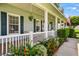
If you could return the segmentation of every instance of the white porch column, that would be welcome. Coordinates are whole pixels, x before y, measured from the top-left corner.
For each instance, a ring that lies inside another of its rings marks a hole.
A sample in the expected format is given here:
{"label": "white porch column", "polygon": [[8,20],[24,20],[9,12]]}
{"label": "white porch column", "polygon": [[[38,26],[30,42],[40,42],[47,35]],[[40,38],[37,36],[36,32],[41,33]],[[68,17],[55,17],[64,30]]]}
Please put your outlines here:
{"label": "white porch column", "polygon": [[61,18],[60,21],[60,30],[62,28],[61,23]]}
{"label": "white porch column", "polygon": [[57,17],[55,17],[55,30],[57,30],[58,22],[57,21]]}
{"label": "white porch column", "polygon": [[58,19],[55,15],[55,38],[57,36],[57,32],[58,26]]}
{"label": "white porch column", "polygon": [[63,28],[65,28],[65,24],[63,20]]}
{"label": "white porch column", "polygon": [[68,27],[66,22],[66,29]]}
{"label": "white porch column", "polygon": [[46,34],[45,35],[47,40],[48,36],[48,13],[45,9],[44,16],[45,21],[44,25],[44,29]]}

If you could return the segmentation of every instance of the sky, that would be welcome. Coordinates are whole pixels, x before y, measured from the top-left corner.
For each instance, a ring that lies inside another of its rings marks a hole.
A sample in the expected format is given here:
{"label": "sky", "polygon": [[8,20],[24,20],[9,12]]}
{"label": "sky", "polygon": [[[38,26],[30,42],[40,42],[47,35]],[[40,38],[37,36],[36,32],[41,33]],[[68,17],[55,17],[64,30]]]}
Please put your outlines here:
{"label": "sky", "polygon": [[79,3],[61,3],[60,6],[61,7],[65,8],[64,9],[64,15],[68,18],[70,16],[79,16]]}

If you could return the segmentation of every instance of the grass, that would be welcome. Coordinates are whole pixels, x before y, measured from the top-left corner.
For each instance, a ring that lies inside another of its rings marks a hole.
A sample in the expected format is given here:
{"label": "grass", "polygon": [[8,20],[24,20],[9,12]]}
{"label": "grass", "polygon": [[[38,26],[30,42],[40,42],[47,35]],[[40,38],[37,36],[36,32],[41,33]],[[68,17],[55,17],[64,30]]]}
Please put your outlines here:
{"label": "grass", "polygon": [[79,30],[77,29],[75,29],[75,32],[79,33]]}
{"label": "grass", "polygon": [[76,37],[79,38],[79,30],[77,29],[75,29]]}

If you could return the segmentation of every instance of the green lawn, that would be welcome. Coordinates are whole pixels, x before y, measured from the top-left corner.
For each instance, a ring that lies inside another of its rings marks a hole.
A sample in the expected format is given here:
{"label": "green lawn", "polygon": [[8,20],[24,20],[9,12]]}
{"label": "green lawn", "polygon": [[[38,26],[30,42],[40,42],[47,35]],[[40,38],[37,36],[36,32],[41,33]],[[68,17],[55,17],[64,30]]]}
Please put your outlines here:
{"label": "green lawn", "polygon": [[76,37],[79,38],[79,30],[75,29]]}
{"label": "green lawn", "polygon": [[79,33],[79,30],[75,29],[75,32],[78,33]]}

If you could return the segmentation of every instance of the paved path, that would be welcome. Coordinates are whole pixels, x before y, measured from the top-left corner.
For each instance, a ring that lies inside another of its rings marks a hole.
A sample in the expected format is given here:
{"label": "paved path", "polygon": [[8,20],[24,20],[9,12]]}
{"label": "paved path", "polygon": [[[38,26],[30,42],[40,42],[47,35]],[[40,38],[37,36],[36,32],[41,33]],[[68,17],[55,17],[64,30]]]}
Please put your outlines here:
{"label": "paved path", "polygon": [[68,38],[68,41],[63,44],[55,54],[54,56],[77,56],[77,40],[72,38]]}

